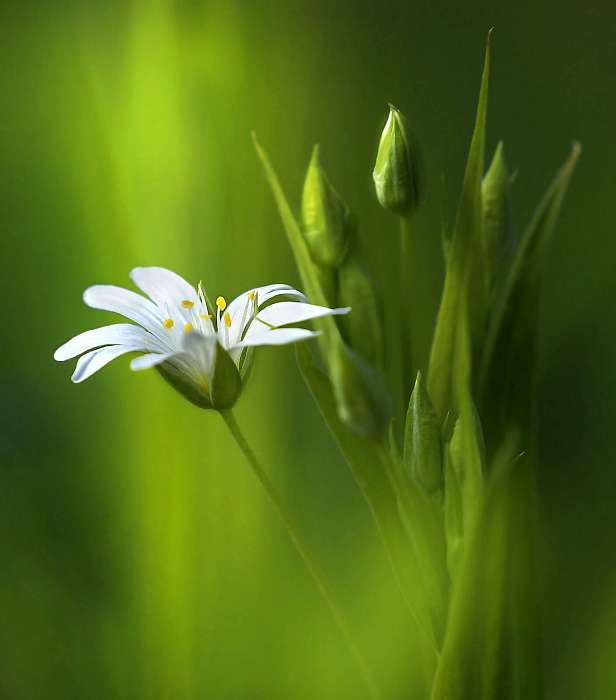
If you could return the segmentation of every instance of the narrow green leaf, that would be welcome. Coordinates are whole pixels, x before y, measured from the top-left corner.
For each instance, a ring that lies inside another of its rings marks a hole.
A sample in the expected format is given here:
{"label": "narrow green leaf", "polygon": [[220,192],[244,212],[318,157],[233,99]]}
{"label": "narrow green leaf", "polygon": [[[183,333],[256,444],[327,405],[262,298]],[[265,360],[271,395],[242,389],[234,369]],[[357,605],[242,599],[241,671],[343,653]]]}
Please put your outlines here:
{"label": "narrow green leaf", "polygon": [[475,124],[467,161],[460,203],[452,239],[448,247],[446,275],[430,357],[428,380],[428,388],[438,414],[442,421],[452,406],[452,386],[453,356],[455,351],[456,326],[458,321],[460,298],[468,296],[471,327],[474,334],[479,331],[485,311],[487,288],[486,254],[483,227],[481,188],[484,166],[485,138],[490,68],[490,32],[487,43]]}
{"label": "narrow green leaf", "polygon": [[[256,151],[262,164],[269,184],[275,199],[282,222],[300,274],[305,291],[312,303],[323,305],[327,305],[327,300],[321,288],[310,253],[300,227],[293,213],[279,180],[267,155],[259,143],[255,134],[253,132],[253,140]],[[335,325],[331,318],[325,318],[326,325]]]}
{"label": "narrow green leaf", "polygon": [[[337,401],[338,414],[349,428],[360,435],[378,437],[384,429],[390,414],[387,390],[381,378],[347,347],[333,318],[324,317],[315,320],[315,324],[322,332],[319,341],[323,356],[330,372]],[[311,257],[300,228],[292,212],[277,176],[266,154],[253,134],[254,144],[262,163],[275,200],[308,297],[312,303],[328,306],[327,297],[319,282],[318,269]]]}
{"label": "narrow green leaf", "polygon": [[436,674],[431,700],[538,700],[542,697],[537,628],[538,622],[536,592],[534,582],[535,543],[536,532],[533,510],[533,490],[530,464],[526,461],[512,461],[510,454],[506,460],[495,465],[478,518],[473,526],[454,585],[446,636]]}
{"label": "narrow green leaf", "polygon": [[527,433],[532,421],[532,399],[535,369],[535,355],[541,282],[545,253],[554,228],[572,175],[581,151],[580,145],[575,143],[569,157],[557,174],[537,208],[519,244],[490,321],[480,371],[479,385],[482,414],[490,420],[487,432],[491,443],[497,441],[509,425],[515,424]]}
{"label": "narrow green leaf", "polygon": [[404,600],[420,632],[424,637],[417,652],[423,657],[422,667],[426,675],[426,680],[432,676],[434,660],[435,640],[431,620],[424,602],[426,593],[422,588],[418,564],[415,558],[414,548],[410,546],[406,527],[401,518],[398,501],[399,497],[394,493],[388,467],[391,462],[384,449],[384,445],[368,440],[349,431],[339,417],[337,403],[332,385],[327,375],[315,365],[310,349],[307,344],[299,344],[296,348],[297,361],[304,379],[351,470],[370,508],[383,541]]}
{"label": "narrow green leaf", "polygon": [[457,323],[453,362],[453,386],[455,414],[457,418],[450,444],[450,449],[453,465],[457,472],[463,503],[463,515],[466,531],[470,530],[479,507],[483,485],[485,452],[482,428],[471,392],[472,368],[470,332],[466,297],[462,297],[459,306],[459,315]]}

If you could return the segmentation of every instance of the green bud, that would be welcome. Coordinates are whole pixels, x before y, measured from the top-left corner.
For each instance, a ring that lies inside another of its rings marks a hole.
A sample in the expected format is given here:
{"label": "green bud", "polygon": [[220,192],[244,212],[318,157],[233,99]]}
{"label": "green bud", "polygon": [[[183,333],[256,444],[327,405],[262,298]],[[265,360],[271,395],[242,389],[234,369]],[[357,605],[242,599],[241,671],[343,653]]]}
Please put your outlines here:
{"label": "green bud", "polygon": [[418,207],[421,197],[421,188],[418,146],[412,140],[405,118],[396,108],[390,105],[389,115],[381,136],[373,173],[373,179],[378,200],[382,207],[396,214],[403,216],[409,215]]}
{"label": "green bud", "polygon": [[235,364],[227,352],[220,344],[216,342],[215,349],[214,372],[209,382],[199,383],[185,372],[178,369],[171,363],[166,362],[156,367],[163,378],[175,389],[196,406],[206,409],[224,410],[232,407],[240,396],[242,385],[242,380]]}
{"label": "green bud", "polygon": [[302,219],[304,235],[313,260],[319,264],[329,267],[337,267],[342,261],[346,253],[348,245],[348,212],[347,208],[329,181],[322,167],[319,155],[319,148],[317,144],[314,148],[305,179],[302,198]]}
{"label": "green bud", "polygon": [[406,418],[404,448],[404,462],[413,479],[431,494],[441,490],[443,486],[443,473],[441,435],[439,421],[425,386],[421,373],[419,372],[411,395]]}
{"label": "green bud", "polygon": [[390,416],[391,411],[389,395],[381,377],[340,339],[333,344],[328,355],[330,373],[340,420],[358,435],[368,438],[374,438],[382,435]]}
{"label": "green bud", "polygon": [[337,305],[352,308],[352,313],[339,318],[343,332],[351,347],[372,366],[380,369],[383,365],[383,331],[378,303],[373,285],[361,264],[354,255],[350,254],[338,271],[338,296]]}
{"label": "green bud", "polygon": [[503,244],[506,239],[508,227],[508,200],[510,179],[507,170],[504,154],[503,143],[499,142],[494,154],[491,164],[482,181],[482,199],[484,238],[491,261],[495,260],[497,254],[498,246]]}

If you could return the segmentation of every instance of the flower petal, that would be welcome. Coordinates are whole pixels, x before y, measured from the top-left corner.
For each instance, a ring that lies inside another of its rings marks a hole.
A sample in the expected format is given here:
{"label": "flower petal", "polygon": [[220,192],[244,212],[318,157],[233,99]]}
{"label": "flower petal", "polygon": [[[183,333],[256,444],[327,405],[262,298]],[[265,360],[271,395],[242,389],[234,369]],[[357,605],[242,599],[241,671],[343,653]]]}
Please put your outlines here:
{"label": "flower petal", "polygon": [[159,307],[164,308],[166,304],[178,305],[185,299],[195,304],[199,301],[196,289],[177,274],[165,268],[159,267],[138,267],[131,271],[130,276],[134,283],[154,301]]}
{"label": "flower petal", "polygon": [[110,362],[124,354],[141,350],[137,347],[121,345],[113,345],[94,350],[80,357],[78,361],[74,372],[71,379],[74,383],[80,383],[88,378]]}
{"label": "flower petal", "polygon": [[132,291],[113,285],[94,285],[85,290],[83,297],[84,302],[91,308],[118,313],[150,330],[158,329],[161,321],[157,308],[150,300]]}
{"label": "flower petal", "polygon": [[259,319],[268,324],[277,327],[332,315],[345,314],[351,310],[350,307],[332,309],[327,307],[298,302],[282,301],[269,306],[259,312],[256,321],[252,326],[258,325]]}
{"label": "flower petal", "polygon": [[243,293],[233,300],[228,306],[227,310],[232,320],[232,324],[240,322],[247,304],[250,300],[250,295],[255,294],[257,301],[260,306],[275,297],[284,295],[294,297],[301,301],[305,300],[303,293],[286,284],[276,283],[252,289]]}
{"label": "flower petal", "polygon": [[154,336],[139,326],[125,323],[106,326],[86,331],[72,338],[57,349],[54,354],[54,359],[61,361],[68,360],[94,348],[107,345],[129,345],[137,347],[143,350],[153,350],[159,348],[160,344]]}
{"label": "flower petal", "polygon": [[233,348],[246,347],[250,347],[266,345],[282,345],[302,341],[318,336],[319,332],[296,328],[283,328],[279,329],[266,330],[260,333],[256,333],[248,336],[242,341],[236,344]]}
{"label": "flower petal", "polygon": [[138,371],[151,368],[168,360],[173,357],[176,353],[150,353],[138,356],[131,361],[130,366],[131,370]]}

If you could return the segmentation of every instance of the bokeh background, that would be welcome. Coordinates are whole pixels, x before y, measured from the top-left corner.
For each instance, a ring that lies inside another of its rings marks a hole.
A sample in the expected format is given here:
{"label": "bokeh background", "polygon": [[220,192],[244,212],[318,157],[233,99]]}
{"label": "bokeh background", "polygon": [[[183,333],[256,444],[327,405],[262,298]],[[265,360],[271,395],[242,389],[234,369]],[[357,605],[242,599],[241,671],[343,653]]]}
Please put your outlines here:
{"label": "bokeh background", "polygon": [[[154,372],[133,375],[121,359],[81,386],[69,384],[70,367],[52,361],[53,349],[76,332],[104,323],[107,315],[84,308],[80,292],[94,281],[127,285],[131,266],[161,263],[227,297],[271,280],[297,283],[297,275],[249,136],[255,128],[296,203],[312,144],[320,141],[325,164],[342,195],[360,217],[364,249],[388,308],[398,302],[388,285],[396,253],[395,223],[375,205],[369,173],[389,100],[408,114],[423,145],[430,192],[420,217],[420,288],[431,313],[420,319],[425,354],[442,279],[440,232],[455,208],[472,123],[486,31],[496,25],[488,143],[504,138],[510,167],[517,170],[514,222],[521,226],[575,138],[585,147],[550,255],[541,333],[540,434],[546,674],[551,699],[610,698],[616,693],[616,489],[613,439],[616,410],[615,232],[616,10],[609,0],[542,2],[259,0],[40,1],[5,0],[0,11],[1,289],[0,392],[0,697],[9,700],[128,698],[239,700],[362,698],[365,693],[355,667],[274,514],[217,415],[198,411],[172,392]],[[263,351],[237,411],[238,419],[293,510],[310,545],[323,564],[380,681],[392,698],[408,697],[414,662],[412,623],[406,618],[368,512],[297,373],[291,350]]]}

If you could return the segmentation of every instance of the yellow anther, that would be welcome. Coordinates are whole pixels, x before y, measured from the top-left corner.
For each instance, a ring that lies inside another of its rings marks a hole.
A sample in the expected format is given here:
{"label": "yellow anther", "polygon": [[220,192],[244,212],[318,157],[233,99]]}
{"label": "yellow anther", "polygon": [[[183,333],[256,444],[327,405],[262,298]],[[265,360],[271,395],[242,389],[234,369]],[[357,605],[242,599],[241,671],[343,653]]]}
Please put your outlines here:
{"label": "yellow anther", "polygon": [[193,308],[194,304],[194,302],[189,300],[182,300],[181,305],[182,307],[186,309],[190,309]]}
{"label": "yellow anther", "polygon": [[189,322],[186,322],[184,326],[184,333],[188,333],[192,331],[193,329],[193,324]]}
{"label": "yellow anther", "polygon": [[229,313],[227,312],[225,312],[223,316],[224,322],[227,328],[230,328],[231,326],[231,318]]}
{"label": "yellow anther", "polygon": [[203,320],[210,320],[212,319],[212,315],[210,314],[200,314],[200,316],[199,317]]}
{"label": "yellow anther", "polygon": [[163,326],[167,329],[171,329],[174,325],[174,321],[171,319],[165,319],[163,322]]}
{"label": "yellow anther", "polygon": [[227,304],[225,299],[221,296],[218,296],[216,300],[216,305],[220,311],[224,311],[226,308]]}
{"label": "yellow anther", "polygon": [[252,291],[248,293],[248,296],[251,301],[255,301],[254,300],[256,297],[256,292],[254,291]]}

